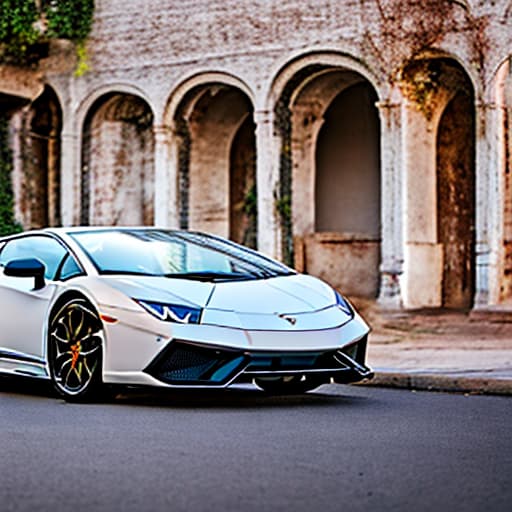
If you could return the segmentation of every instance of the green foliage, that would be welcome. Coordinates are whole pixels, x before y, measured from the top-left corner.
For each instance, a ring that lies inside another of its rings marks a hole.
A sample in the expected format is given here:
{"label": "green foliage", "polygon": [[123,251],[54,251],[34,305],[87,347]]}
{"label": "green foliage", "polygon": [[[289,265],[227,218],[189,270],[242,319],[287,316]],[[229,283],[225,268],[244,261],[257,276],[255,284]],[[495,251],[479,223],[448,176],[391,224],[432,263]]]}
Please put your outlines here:
{"label": "green foliage", "polygon": [[78,60],[77,65],[75,72],[75,76],[78,77],[82,76],[91,69],[88,63],[88,56],[86,47],[84,41],[80,41],[76,43],[76,52]]}
{"label": "green foliage", "polygon": [[35,24],[39,17],[39,13],[34,0],[0,0],[0,59],[6,62],[18,63],[27,59],[31,46],[35,44],[41,35]]}
{"label": "green foliage", "polygon": [[0,63],[4,62],[16,64],[29,64],[39,58],[37,44],[46,42],[50,39],[60,38],[71,40],[77,44],[78,66],[80,75],[87,70],[85,47],[84,42],[90,31],[92,26],[94,10],[94,0],[0,0]]}
{"label": "green foliage", "polygon": [[244,203],[243,210],[246,215],[250,217],[256,217],[257,213],[257,189],[255,183],[247,192],[244,198]]}
{"label": "green foliage", "polygon": [[53,0],[47,3],[45,11],[46,17],[48,24],[48,36],[52,37],[68,39],[76,42],[83,41],[87,38],[92,26],[94,9],[94,0]]}
{"label": "green foliage", "polygon": [[11,182],[12,160],[12,155],[8,143],[8,121],[5,115],[0,117],[0,236],[2,236],[16,232],[20,232],[22,229],[19,223],[15,222],[13,211],[13,195]]}
{"label": "green foliage", "polygon": [[291,219],[291,197],[288,195],[286,195],[281,198],[275,200],[275,206],[283,222],[289,222]]}

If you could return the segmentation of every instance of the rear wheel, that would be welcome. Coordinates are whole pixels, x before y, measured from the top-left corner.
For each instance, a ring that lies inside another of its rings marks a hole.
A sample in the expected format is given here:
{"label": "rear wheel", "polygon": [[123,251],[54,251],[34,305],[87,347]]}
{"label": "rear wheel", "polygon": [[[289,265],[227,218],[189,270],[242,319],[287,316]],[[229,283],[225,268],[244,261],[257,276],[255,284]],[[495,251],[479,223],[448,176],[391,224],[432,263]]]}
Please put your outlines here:
{"label": "rear wheel", "polygon": [[258,378],[254,381],[256,385],[266,392],[273,394],[301,394],[314,389],[327,382],[325,379],[313,376],[299,376],[291,376]]}
{"label": "rear wheel", "polygon": [[48,335],[48,357],[51,380],[58,393],[69,401],[84,401],[92,398],[100,388],[102,381],[101,377],[102,367],[102,353],[104,341],[104,333],[102,324],[98,314],[90,302],[83,298],[74,297],[68,300],[60,306],[50,320]]}

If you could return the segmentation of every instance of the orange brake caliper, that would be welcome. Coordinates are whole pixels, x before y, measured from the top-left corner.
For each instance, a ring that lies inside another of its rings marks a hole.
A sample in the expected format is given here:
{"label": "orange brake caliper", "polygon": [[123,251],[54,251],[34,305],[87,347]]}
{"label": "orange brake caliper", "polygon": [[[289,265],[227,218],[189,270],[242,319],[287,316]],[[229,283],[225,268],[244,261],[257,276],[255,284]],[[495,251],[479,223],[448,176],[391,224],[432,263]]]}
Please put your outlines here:
{"label": "orange brake caliper", "polygon": [[76,365],[80,353],[81,347],[81,346],[80,342],[75,343],[77,344],[71,346],[72,355],[71,368],[72,369],[74,369]]}

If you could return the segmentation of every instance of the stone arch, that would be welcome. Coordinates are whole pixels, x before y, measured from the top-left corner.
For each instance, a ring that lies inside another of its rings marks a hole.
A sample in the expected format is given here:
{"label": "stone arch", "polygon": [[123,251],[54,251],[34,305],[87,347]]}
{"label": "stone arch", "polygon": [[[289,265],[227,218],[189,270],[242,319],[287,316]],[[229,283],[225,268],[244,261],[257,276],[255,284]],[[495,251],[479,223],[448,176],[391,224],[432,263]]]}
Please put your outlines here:
{"label": "stone arch", "polygon": [[28,229],[60,225],[60,181],[61,167],[60,162],[62,121],[62,108],[56,93],[52,87],[45,85],[43,92],[23,112],[20,119],[21,138],[19,148],[21,159],[16,159],[16,167],[21,167],[17,173],[22,179],[17,187],[18,193],[17,201],[22,225]]}
{"label": "stone arch", "polygon": [[256,241],[256,178],[254,109],[249,89],[234,77],[220,73],[208,74],[207,78],[215,81],[205,81],[205,75],[195,76],[183,83],[171,97],[167,110],[166,119],[172,114],[172,121],[167,121],[173,127],[178,165],[178,186],[180,227],[212,232],[255,247]]}
{"label": "stone arch", "polygon": [[107,93],[96,99],[85,116],[82,133],[81,198],[81,224],[86,225],[151,225],[154,221],[154,186],[153,113],[147,102],[139,96],[116,91]]}
{"label": "stone arch", "polygon": [[225,86],[233,87],[240,90],[248,97],[252,104],[254,104],[254,93],[247,83],[234,75],[226,72],[205,71],[200,73],[195,72],[191,76],[187,77],[180,82],[173,91],[168,100],[164,112],[163,120],[166,125],[171,126],[174,124],[177,112],[182,107],[185,97],[189,95],[191,90],[212,84],[222,84]]}
{"label": "stone arch", "polygon": [[414,58],[408,61],[403,63],[402,68],[401,77],[403,77],[403,73],[407,71],[408,66],[414,66],[419,63],[440,61],[452,65],[452,69],[456,71],[458,79],[462,79],[465,83],[467,88],[473,91],[474,98],[484,98],[484,84],[478,70],[478,66],[472,66],[470,61],[451,51],[443,47],[430,47],[416,54]]}
{"label": "stone arch", "polygon": [[74,123],[71,128],[74,133],[82,134],[85,124],[86,119],[95,105],[104,98],[113,93],[131,95],[139,98],[147,104],[150,111],[155,115],[155,109],[150,97],[144,90],[139,87],[130,84],[119,82],[121,83],[109,83],[95,89],[86,94],[80,102],[76,110],[76,114],[74,117]]}
{"label": "stone arch", "polygon": [[475,95],[472,81],[462,66],[454,59],[439,55],[410,61],[403,69],[401,87],[407,103],[405,119],[406,199],[405,234],[406,245],[404,286],[405,305],[409,307],[438,307],[465,309],[472,307],[475,293],[475,241],[476,219],[475,196]]}
{"label": "stone arch", "polygon": [[[321,55],[310,55],[290,64],[274,81],[270,97],[280,94],[275,103],[275,130],[281,137],[280,178],[277,207],[281,217],[282,251],[285,261],[294,262],[298,269],[317,275],[351,295],[377,297],[379,285],[380,238],[380,126],[376,105],[378,94],[374,85],[376,80],[361,63],[342,55],[326,53]],[[369,121],[373,128],[366,130],[362,124],[356,130],[357,147],[367,146],[372,157],[365,163],[352,159],[354,140],[349,141],[354,123],[351,103],[354,99],[357,113],[365,112],[365,123]],[[346,209],[342,203],[341,190],[349,196],[359,195],[358,206],[371,204],[372,220],[365,226],[358,226],[339,219],[343,216],[355,219],[360,213],[356,210]],[[341,148],[336,141],[336,134],[347,136]]]}
{"label": "stone arch", "polygon": [[304,70],[313,66],[320,66],[326,68],[335,68],[346,69],[357,73],[366,79],[372,85],[380,99],[386,98],[391,92],[388,84],[381,82],[373,72],[361,59],[349,54],[323,48],[308,52],[309,53],[298,52],[279,61],[276,66],[275,72],[271,74],[270,80],[265,87],[265,109],[272,110],[282,96],[291,80]]}

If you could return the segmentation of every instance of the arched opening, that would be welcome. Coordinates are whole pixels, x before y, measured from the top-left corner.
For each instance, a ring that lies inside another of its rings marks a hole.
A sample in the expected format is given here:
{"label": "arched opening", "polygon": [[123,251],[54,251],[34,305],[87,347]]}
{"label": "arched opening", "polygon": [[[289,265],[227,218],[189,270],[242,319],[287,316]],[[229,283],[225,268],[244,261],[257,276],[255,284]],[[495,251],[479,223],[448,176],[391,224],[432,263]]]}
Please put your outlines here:
{"label": "arched opening", "polygon": [[496,249],[497,268],[490,280],[490,303],[494,305],[498,304],[508,307],[512,307],[512,133],[512,55],[500,65],[493,82],[493,100],[497,107],[496,112],[494,129],[497,158],[496,171],[498,175],[499,186],[496,192],[500,195],[494,199],[500,206],[497,213],[498,221],[496,232],[496,237],[494,245]]}
{"label": "arched opening", "polygon": [[247,95],[237,88],[220,83],[211,83],[195,87],[185,95],[176,112],[174,120],[176,129],[180,139],[178,148],[179,162],[179,194],[181,227],[211,232],[252,247],[256,244],[255,129],[252,104]]}
{"label": "arched opening", "polygon": [[40,228],[60,225],[60,152],[61,144],[62,112],[57,96],[51,87],[45,86],[43,93],[33,102],[23,117],[22,128],[21,154],[23,155],[22,166],[23,179],[21,188],[20,209],[22,216],[22,223],[25,228]]}
{"label": "arched opening", "polygon": [[472,306],[475,288],[474,266],[475,226],[475,195],[474,116],[473,112],[474,102],[472,95],[464,91],[458,91],[445,108],[440,120],[437,139],[437,191],[438,209],[437,214],[438,240],[443,249],[442,306],[448,308],[467,309]]}
{"label": "arched opening", "polygon": [[405,152],[407,161],[406,184],[406,274],[403,278],[407,307],[441,307],[455,309],[467,309],[472,307],[475,293],[475,115],[473,86],[465,70],[453,59],[442,57],[412,61],[404,70],[402,88],[407,99]]}
{"label": "arched opening", "polygon": [[247,116],[234,136],[230,154],[230,239],[252,248],[257,248],[257,216],[256,193],[256,160],[254,134],[255,126],[252,116]]}
{"label": "arched opening", "polygon": [[373,298],[378,296],[381,228],[380,219],[380,124],[376,106],[377,94],[368,80],[359,73],[339,67],[313,65],[299,72],[286,86],[275,111],[282,142],[280,203],[288,202],[281,210],[283,233],[283,253],[301,270],[319,276],[350,295]]}
{"label": "arched opening", "polygon": [[153,201],[154,193],[154,144],[152,127],[153,115],[149,106],[144,100],[134,95],[121,93],[110,93],[97,100],[90,110],[85,120],[83,132],[82,155],[81,224],[86,225],[151,225],[154,221]]}
{"label": "arched opening", "polygon": [[375,106],[377,96],[369,83],[363,82],[352,86],[340,93],[332,102],[324,115],[324,122],[319,133],[316,152],[315,232],[356,233],[377,241],[380,235],[380,154],[378,141],[380,132],[379,116]]}

